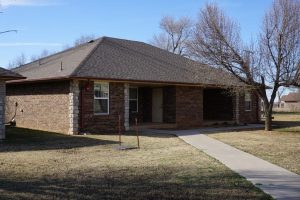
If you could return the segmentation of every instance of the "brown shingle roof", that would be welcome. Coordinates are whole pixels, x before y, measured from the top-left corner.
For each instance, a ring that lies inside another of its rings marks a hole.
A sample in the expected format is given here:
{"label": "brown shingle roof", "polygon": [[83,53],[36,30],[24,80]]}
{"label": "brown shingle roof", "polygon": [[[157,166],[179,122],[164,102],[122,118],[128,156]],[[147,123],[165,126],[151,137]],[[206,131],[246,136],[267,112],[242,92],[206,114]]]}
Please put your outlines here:
{"label": "brown shingle roof", "polygon": [[61,77],[70,78],[80,78],[111,79],[136,81],[159,82],[212,85],[244,85],[230,74],[220,69],[213,68],[158,48],[142,42],[107,37],[103,37],[94,41],[67,50],[17,68],[13,70],[29,78],[26,80],[43,79],[53,79]]}
{"label": "brown shingle roof", "polygon": [[282,101],[289,102],[300,102],[300,92],[296,92],[294,93],[289,93],[288,95],[284,95],[281,99]]}
{"label": "brown shingle roof", "polygon": [[19,74],[14,72],[0,67],[0,79],[5,80],[14,80],[19,79],[23,79],[26,77],[24,77]]}

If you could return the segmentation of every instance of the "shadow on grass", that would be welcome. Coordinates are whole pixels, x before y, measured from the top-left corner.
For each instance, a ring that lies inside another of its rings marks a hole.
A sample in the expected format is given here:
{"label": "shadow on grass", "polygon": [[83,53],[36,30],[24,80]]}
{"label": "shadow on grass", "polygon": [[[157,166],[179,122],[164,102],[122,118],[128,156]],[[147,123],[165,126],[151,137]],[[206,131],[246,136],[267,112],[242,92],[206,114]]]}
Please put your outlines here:
{"label": "shadow on grass", "polygon": [[[146,130],[139,130],[138,135],[141,136],[147,137],[162,138],[171,138],[178,137],[174,134],[172,134],[167,131],[166,131],[167,133],[164,132],[164,130],[152,129],[147,129],[149,130],[144,131]],[[127,131],[123,133],[122,134],[122,135],[129,136],[135,136],[138,134],[134,131]]]}
{"label": "shadow on grass", "polygon": [[111,144],[115,144],[118,142],[107,140],[102,140],[88,137],[84,136],[73,136],[50,132],[22,128],[10,127],[6,127],[6,139],[0,145],[0,152],[28,151],[33,150],[42,150],[63,149],[67,149],[83,147]]}
{"label": "shadow on grass", "polygon": [[[0,187],[2,191],[0,194],[0,199],[58,199],[131,199],[135,200],[159,199],[263,199],[267,200],[272,198],[262,192],[244,179],[233,173],[226,173],[217,171],[208,174],[188,175],[179,175],[175,173],[173,167],[160,169],[151,167],[147,167],[142,171],[137,172],[132,169],[127,169],[123,171],[111,169],[105,173],[97,174],[97,170],[88,173],[78,172],[67,176],[53,177],[45,177],[37,179],[24,180],[10,179],[2,174],[0,180]],[[181,171],[185,171],[190,170],[182,168]]]}
{"label": "shadow on grass", "polygon": [[300,122],[296,121],[273,121],[273,125],[277,126],[275,128],[275,129],[280,128],[291,128],[300,126]]}

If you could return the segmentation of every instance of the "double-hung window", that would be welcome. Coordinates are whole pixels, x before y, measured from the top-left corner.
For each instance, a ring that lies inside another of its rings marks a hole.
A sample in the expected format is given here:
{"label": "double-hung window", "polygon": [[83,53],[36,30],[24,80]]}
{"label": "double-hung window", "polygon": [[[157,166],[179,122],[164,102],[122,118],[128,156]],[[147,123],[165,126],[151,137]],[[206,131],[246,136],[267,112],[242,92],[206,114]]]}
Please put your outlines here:
{"label": "double-hung window", "polygon": [[131,87],[133,88],[129,88],[129,111],[132,112],[138,112],[138,88],[136,87]]}
{"label": "double-hung window", "polygon": [[94,113],[97,114],[109,114],[109,83],[95,82],[94,85]]}
{"label": "double-hung window", "polygon": [[251,111],[252,107],[251,94],[252,93],[246,92],[245,95],[245,111]]}

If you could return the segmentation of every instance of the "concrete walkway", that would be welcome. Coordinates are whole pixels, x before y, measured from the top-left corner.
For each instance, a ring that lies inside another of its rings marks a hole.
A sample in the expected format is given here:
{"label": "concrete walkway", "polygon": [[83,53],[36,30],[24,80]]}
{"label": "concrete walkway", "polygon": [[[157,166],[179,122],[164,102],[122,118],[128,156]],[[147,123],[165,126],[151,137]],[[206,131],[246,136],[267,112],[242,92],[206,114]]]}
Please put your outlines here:
{"label": "concrete walkway", "polygon": [[174,131],[154,130],[157,132],[168,134],[174,134],[176,135],[187,143],[203,151],[207,154],[215,158],[225,165],[245,178],[261,189],[266,193],[270,194],[274,198],[280,200],[293,200],[300,199],[300,176],[285,169],[237,149],[231,146],[200,133],[223,132],[221,131],[237,130],[236,127],[227,127],[223,128],[218,128]]}

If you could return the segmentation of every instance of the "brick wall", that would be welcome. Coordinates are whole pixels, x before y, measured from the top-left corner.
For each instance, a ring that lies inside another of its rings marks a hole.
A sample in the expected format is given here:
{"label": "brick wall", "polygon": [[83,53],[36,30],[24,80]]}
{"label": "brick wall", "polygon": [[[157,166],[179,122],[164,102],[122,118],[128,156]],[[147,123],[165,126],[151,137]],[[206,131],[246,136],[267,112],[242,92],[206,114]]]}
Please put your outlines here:
{"label": "brick wall", "polygon": [[[16,125],[19,127],[42,130],[47,131],[64,133],[67,134],[69,130],[69,81],[56,81],[58,82],[40,83],[29,83],[25,84],[7,85],[6,106],[6,122],[12,119],[16,110]],[[17,109],[15,109],[16,101],[18,105]]]}
{"label": "brick wall", "polygon": [[[80,124],[80,130],[85,132],[100,133],[115,133],[118,131],[119,115],[121,116],[121,127],[124,131],[124,83],[115,83],[113,82],[109,83],[109,114],[105,115],[94,115],[94,92],[93,88],[94,88],[93,82],[90,82],[90,90],[82,89],[80,92],[82,96],[80,99],[80,111],[79,117],[82,117]],[[80,88],[84,88],[87,83],[86,81],[80,81]]]}
{"label": "brick wall", "polygon": [[203,89],[199,87],[190,87],[176,86],[176,119],[177,127],[179,128],[200,127],[203,123]]}
{"label": "brick wall", "polygon": [[[242,93],[240,93],[238,103],[239,101],[239,121],[241,124],[246,123],[255,123],[259,121],[260,119],[259,102],[259,96],[254,93],[251,94],[251,98],[252,102],[251,107],[251,111],[245,111],[245,95]],[[235,113],[234,117],[236,120],[236,109],[234,109],[234,113]],[[236,104],[235,102],[233,107],[236,108]]]}
{"label": "brick wall", "polygon": [[5,89],[6,89],[5,86],[5,81],[1,80],[0,83],[0,140],[5,138],[5,92],[6,94]]}
{"label": "brick wall", "polygon": [[258,110],[258,96],[256,94],[252,93],[251,98],[252,100],[251,111],[245,111],[245,96],[242,94],[240,98],[240,121],[243,123],[254,123],[258,121],[259,121],[259,114],[260,112]]}
{"label": "brick wall", "polygon": [[176,121],[176,87],[174,86],[163,87],[163,122],[166,123],[175,123]]}

